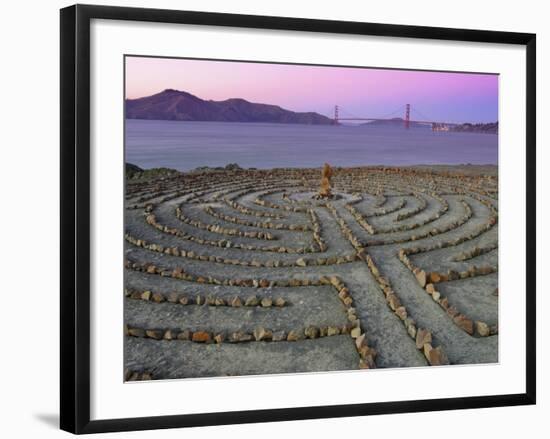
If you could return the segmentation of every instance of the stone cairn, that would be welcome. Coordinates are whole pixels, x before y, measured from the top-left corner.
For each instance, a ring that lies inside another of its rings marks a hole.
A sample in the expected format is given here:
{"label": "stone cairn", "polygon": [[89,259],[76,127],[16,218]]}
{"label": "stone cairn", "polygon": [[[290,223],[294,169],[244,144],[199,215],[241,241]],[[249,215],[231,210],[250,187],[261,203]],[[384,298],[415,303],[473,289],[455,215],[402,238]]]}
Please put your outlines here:
{"label": "stone cairn", "polygon": [[328,199],[332,198],[331,185],[331,178],[333,174],[333,171],[331,167],[328,163],[325,163],[322,170],[322,176],[318,196],[323,199],[323,198]]}

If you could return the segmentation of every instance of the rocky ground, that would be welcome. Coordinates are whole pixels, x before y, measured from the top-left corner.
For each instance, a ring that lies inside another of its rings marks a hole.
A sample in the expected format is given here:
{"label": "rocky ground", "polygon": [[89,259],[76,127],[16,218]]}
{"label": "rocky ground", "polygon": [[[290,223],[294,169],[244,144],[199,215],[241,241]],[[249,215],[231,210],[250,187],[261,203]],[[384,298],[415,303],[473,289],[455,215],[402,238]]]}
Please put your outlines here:
{"label": "rocky ground", "polygon": [[182,173],[133,171],[132,178],[127,180],[125,222],[125,379],[132,380],[381,368],[497,362],[498,358],[498,175],[495,167],[446,167],[432,168],[334,168],[332,200],[315,200],[321,169],[244,170],[239,168]]}

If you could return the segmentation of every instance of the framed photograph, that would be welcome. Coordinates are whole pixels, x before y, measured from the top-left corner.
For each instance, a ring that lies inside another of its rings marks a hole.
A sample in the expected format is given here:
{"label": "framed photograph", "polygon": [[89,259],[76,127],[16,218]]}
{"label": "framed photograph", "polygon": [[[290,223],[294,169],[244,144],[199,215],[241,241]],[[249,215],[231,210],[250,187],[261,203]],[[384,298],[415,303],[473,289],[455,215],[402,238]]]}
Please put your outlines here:
{"label": "framed photograph", "polygon": [[535,404],[535,38],[533,34],[195,12],[76,5],[61,10],[61,428],[74,433],[85,433]]}

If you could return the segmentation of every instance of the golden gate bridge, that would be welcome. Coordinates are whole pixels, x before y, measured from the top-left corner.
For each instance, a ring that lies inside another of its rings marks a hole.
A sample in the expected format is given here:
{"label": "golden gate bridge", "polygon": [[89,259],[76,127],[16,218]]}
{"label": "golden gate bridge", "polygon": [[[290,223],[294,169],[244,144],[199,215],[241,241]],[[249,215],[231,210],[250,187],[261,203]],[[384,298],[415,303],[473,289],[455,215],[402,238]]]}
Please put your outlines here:
{"label": "golden gate bridge", "polygon": [[[403,107],[400,107],[396,110],[383,117],[362,117],[349,114],[347,111],[343,110],[339,105],[335,105],[332,119],[334,125],[339,125],[341,121],[362,121],[366,122],[383,121],[397,121],[400,119],[403,121],[403,125],[405,129],[409,129],[412,123],[413,124],[431,125],[432,131],[448,131],[450,127],[458,125],[457,123],[441,121],[435,121],[423,115],[419,110],[415,109],[413,110],[417,116],[421,117],[417,119],[411,119],[411,111],[412,109],[410,104],[405,104],[404,109],[403,118],[399,118],[395,117],[396,114],[403,112]],[[347,113],[342,116],[342,112]]]}

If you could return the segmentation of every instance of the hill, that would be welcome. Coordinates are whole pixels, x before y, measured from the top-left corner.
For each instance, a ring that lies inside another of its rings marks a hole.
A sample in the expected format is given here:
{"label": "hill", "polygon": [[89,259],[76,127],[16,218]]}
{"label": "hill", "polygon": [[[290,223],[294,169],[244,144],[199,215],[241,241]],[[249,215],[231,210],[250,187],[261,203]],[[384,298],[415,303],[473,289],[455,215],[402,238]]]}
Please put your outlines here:
{"label": "hill", "polygon": [[221,101],[204,100],[187,92],[171,89],[167,89],[161,92],[151,96],[135,99],[126,99],[126,118],[131,119],[164,120],[193,121],[244,122],[287,123],[292,124],[321,124],[325,125],[332,124],[332,119],[313,112],[300,113],[287,110],[275,105],[254,103],[238,98],[234,98]]}

